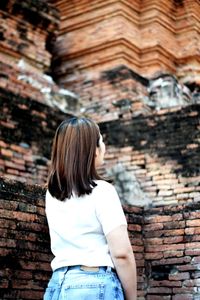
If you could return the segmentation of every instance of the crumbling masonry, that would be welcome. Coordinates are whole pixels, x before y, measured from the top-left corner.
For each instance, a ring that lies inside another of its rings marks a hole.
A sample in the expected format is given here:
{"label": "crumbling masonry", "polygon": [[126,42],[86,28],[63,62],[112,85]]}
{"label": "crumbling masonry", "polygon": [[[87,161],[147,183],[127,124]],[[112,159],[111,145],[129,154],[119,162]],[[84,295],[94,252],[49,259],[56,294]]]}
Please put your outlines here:
{"label": "crumbling masonry", "polygon": [[57,125],[64,119],[76,115],[83,115],[93,118],[99,125],[107,146],[105,165],[98,171],[113,178],[121,199],[127,217],[130,237],[136,257],[138,272],[138,300],[195,300],[200,299],[200,139],[200,66],[199,45],[200,3],[196,0],[169,1],[111,0],[106,1],[94,0],[64,0],[35,1],[3,0],[0,4],[0,97],[1,108],[0,121],[1,126],[0,155],[0,211],[0,300],[10,299],[33,300],[42,299],[43,292],[50,275],[50,263],[52,256],[49,247],[49,236],[44,211],[44,196],[52,139]]}

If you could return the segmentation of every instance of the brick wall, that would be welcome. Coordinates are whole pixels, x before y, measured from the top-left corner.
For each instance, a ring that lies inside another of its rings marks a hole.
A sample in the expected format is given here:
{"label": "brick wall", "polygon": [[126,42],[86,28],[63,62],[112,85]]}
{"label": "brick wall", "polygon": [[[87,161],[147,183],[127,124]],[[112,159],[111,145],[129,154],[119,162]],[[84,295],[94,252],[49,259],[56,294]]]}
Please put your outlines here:
{"label": "brick wall", "polygon": [[[34,300],[41,299],[48,280],[51,274],[50,263],[52,256],[50,252],[49,237],[47,224],[45,216],[44,205],[44,200],[45,190],[39,186],[33,185],[25,185],[19,182],[11,181],[0,178],[0,246],[0,299],[4,300],[11,299]],[[136,253],[136,257],[138,268],[139,292],[140,296],[146,293],[143,291],[145,278],[144,261],[144,249],[142,233],[142,208],[125,206],[125,210],[128,222],[134,252]]]}
{"label": "brick wall", "polygon": [[128,225],[129,236],[131,241],[132,246],[135,256],[137,268],[137,273],[138,295],[138,300],[142,300],[145,299],[147,282],[147,279],[145,267],[145,254],[144,249],[143,228],[143,222],[144,224],[143,215],[143,208],[138,207],[134,206],[124,205],[123,207],[127,219]]}
{"label": "brick wall", "polygon": [[[199,104],[188,105],[184,107],[177,106],[172,108],[156,110],[145,110],[146,106],[140,102],[135,101],[132,105],[139,103],[142,110],[126,111],[120,106],[111,111],[112,118],[115,112],[118,119],[110,120],[108,113],[99,125],[104,137],[107,149],[105,159],[105,165],[102,169],[102,173],[106,174],[106,171],[119,163],[123,164],[128,173],[135,176],[141,189],[150,200],[157,205],[162,203],[171,204],[198,201],[200,196],[199,178],[200,174],[199,155],[199,120],[200,108]],[[2,88],[0,92],[0,103],[3,113],[0,120],[1,128],[0,157],[0,175],[13,179],[29,183],[37,183],[42,184],[46,181],[52,141],[57,125],[65,118],[69,118],[72,114],[61,112],[58,108],[53,108],[34,99],[17,95]],[[133,204],[141,204],[133,200]],[[127,69],[123,74],[127,76]],[[111,107],[112,103],[106,102]],[[101,108],[105,108],[103,102]],[[99,118],[103,116],[99,112]],[[134,83],[134,79],[129,79]],[[129,185],[133,185],[130,180]]]}
{"label": "brick wall", "polygon": [[51,255],[49,249],[49,241],[48,230],[44,210],[44,191],[40,187],[24,185],[22,183],[6,181],[1,179],[0,184],[0,233],[0,294],[0,299],[12,299],[33,300],[42,299],[43,290],[50,275],[50,263]]}
{"label": "brick wall", "polygon": [[[199,236],[200,228],[200,202],[193,204],[187,204],[172,206],[159,206],[152,208],[144,209],[139,207],[124,205],[124,211],[127,217],[129,233],[136,259],[138,275],[138,300],[197,300],[200,296],[200,240]],[[44,209],[44,200],[45,190],[39,186],[34,186],[7,180],[1,178],[0,183],[0,233],[0,299],[5,300],[9,299],[34,300],[41,299],[45,288],[51,273],[50,266],[50,262],[52,258],[49,247],[49,238],[47,224]]]}
{"label": "brick wall", "polygon": [[[113,121],[100,123],[101,132],[103,133],[104,139],[107,146],[107,150],[105,159],[106,163],[102,171],[106,173],[109,169],[118,164],[122,164],[127,172],[134,175],[137,179],[142,191],[152,200],[153,205],[166,204],[170,204],[199,201],[200,197],[200,187],[199,140],[200,136],[199,123],[200,105],[191,105],[184,107],[177,107],[158,111],[151,115],[144,116],[140,115],[131,119],[124,119]],[[139,204],[136,195],[131,204]],[[123,186],[123,180],[125,185],[125,178],[119,183]],[[115,180],[115,174],[113,176]]]}
{"label": "brick wall", "polygon": [[85,115],[92,118],[97,122],[102,122],[115,120],[119,118],[128,118],[150,110],[147,104],[142,100],[148,95],[147,88],[149,80],[132,71],[132,70],[123,65],[119,65],[111,69],[105,70],[99,74],[96,78],[94,77],[84,80],[84,78],[76,78],[75,82],[64,83],[64,86],[79,95],[82,106],[80,112]]}
{"label": "brick wall", "polygon": [[[198,215],[194,216],[193,207],[197,210],[200,195],[199,176],[199,102],[186,101],[187,105],[161,109],[154,102],[154,109],[149,104],[149,79],[142,76],[150,76],[156,71],[164,71],[176,73],[181,81],[188,84],[199,100],[199,84],[198,39],[197,28],[199,5],[196,1],[169,1],[164,4],[157,0],[152,3],[144,0],[142,4],[137,1],[132,5],[131,1],[109,1],[105,3],[97,1],[65,1],[57,0],[53,3],[42,0],[35,5],[35,1],[6,0],[0,2],[0,59],[0,92],[1,108],[3,112],[0,117],[1,132],[0,153],[0,175],[19,181],[14,183],[2,180],[1,191],[1,242],[2,284],[1,295],[2,299],[40,299],[49,273],[49,253],[45,252],[48,241],[46,229],[41,224],[45,222],[42,202],[36,199],[43,199],[43,190],[24,185],[18,182],[43,184],[46,180],[51,144],[55,129],[61,120],[76,113],[91,117],[99,123],[107,145],[106,164],[101,170],[103,174],[120,162],[126,170],[119,182],[122,186],[122,198],[125,204],[124,208],[128,218],[130,234],[137,260],[139,294],[141,300],[147,295],[148,300],[185,300],[198,299],[198,280],[198,253],[197,244],[199,225]],[[184,219],[171,222],[165,220],[174,220],[169,206],[146,210],[134,205],[146,205],[139,201],[139,194],[129,191],[130,203],[126,197],[126,186],[133,186],[133,177],[143,193],[148,199],[148,205],[178,204],[177,209]],[[77,98],[73,95],[69,100],[71,107],[51,77],[45,77],[43,73],[53,71],[52,75],[62,87],[68,88],[79,95],[82,108],[77,105]],[[156,241],[153,236],[156,232],[154,213],[161,214],[161,227],[166,228],[173,226],[171,232],[162,232],[157,241],[159,247],[151,248]],[[59,16],[56,7],[61,10],[62,20],[58,33]],[[194,247],[194,252],[185,251],[188,246]],[[161,265],[164,258],[167,262],[161,271]],[[52,53],[53,57],[52,71],[50,69]],[[170,264],[175,265],[175,273],[171,268]],[[192,266],[197,269],[189,269],[189,261]],[[35,244],[37,233],[39,243]],[[154,230],[148,231],[151,225]],[[187,218],[192,220],[187,224]],[[40,240],[44,240],[43,246]]]}
{"label": "brick wall", "polygon": [[14,180],[30,183],[37,183],[42,184],[46,182],[49,161],[52,141],[56,129],[58,125],[64,118],[68,118],[73,115],[69,102],[70,102],[73,109],[77,100],[75,96],[57,86],[51,77],[47,75],[51,62],[51,54],[47,49],[48,39],[58,29],[59,17],[57,9],[51,4],[46,1],[41,0],[36,2],[32,0],[24,1],[14,1],[6,0],[0,2],[0,110],[0,132],[1,136],[0,145],[0,174]]}
{"label": "brick wall", "polygon": [[17,65],[23,61],[23,67],[27,66],[33,72],[41,73],[48,70],[49,64],[50,66],[51,54],[46,49],[46,41],[51,34],[58,28],[59,16],[57,9],[52,5],[46,1],[42,0],[36,2],[33,0],[22,1],[16,0],[12,1],[10,0],[6,0],[0,2],[0,17],[1,21],[0,30],[0,46],[1,44],[0,53],[1,61],[10,65],[13,66]]}
{"label": "brick wall", "polygon": [[170,0],[161,1],[157,0],[151,1],[145,0],[141,2],[137,0],[133,1],[129,0],[122,1],[116,0],[107,0],[106,3],[98,0],[82,1],[78,0],[70,1],[55,0],[55,5],[59,9],[61,17],[61,25],[57,36],[57,40],[52,46],[54,74],[58,81],[63,84],[84,78],[85,80],[94,78],[100,72],[116,66],[117,65],[123,64],[143,76],[151,76],[158,72],[168,72],[172,73],[180,78],[185,82],[189,81],[199,83],[199,77],[200,71],[198,46],[199,36],[198,28],[200,7],[198,0],[184,0],[180,1]]}
{"label": "brick wall", "polygon": [[33,98],[23,97],[21,96],[0,88],[0,106],[3,113],[0,118],[1,131],[0,152],[0,175],[6,176],[8,178],[22,182],[43,184],[46,182],[52,142],[57,126],[65,119],[70,117],[72,115],[62,112],[57,108],[53,108],[41,103]]}
{"label": "brick wall", "polygon": [[200,225],[200,203],[174,206],[156,207],[145,212],[143,232],[144,236],[146,273],[147,277],[147,300],[195,300],[200,299],[200,239],[199,235]]}

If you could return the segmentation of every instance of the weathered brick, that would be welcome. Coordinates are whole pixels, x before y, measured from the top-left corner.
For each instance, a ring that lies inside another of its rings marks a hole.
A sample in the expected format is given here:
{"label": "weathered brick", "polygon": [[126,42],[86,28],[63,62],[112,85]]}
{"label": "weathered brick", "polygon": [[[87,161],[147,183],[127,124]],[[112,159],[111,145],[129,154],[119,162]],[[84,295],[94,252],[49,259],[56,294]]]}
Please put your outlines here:
{"label": "weathered brick", "polygon": [[173,292],[175,295],[178,294],[183,294],[181,293],[190,294],[195,294],[197,292],[197,288],[195,287],[186,287],[182,286],[181,288],[173,288]]}
{"label": "weathered brick", "polygon": [[199,250],[200,248],[200,242],[194,242],[192,243],[186,243],[185,245],[185,249],[194,249],[192,250],[197,249]]}
{"label": "weathered brick", "polygon": [[189,264],[182,265],[178,265],[175,267],[179,270],[184,272],[185,271],[189,271],[198,270],[198,265],[191,265],[191,263]]}
{"label": "weathered brick", "polygon": [[169,237],[163,238],[163,243],[166,244],[174,244],[178,243],[183,242],[183,236],[175,236],[173,237]]}
{"label": "weathered brick", "polygon": [[162,296],[154,295],[147,295],[147,300],[171,300],[171,296],[167,296],[163,295]]}
{"label": "weathered brick", "polygon": [[186,256],[184,257],[170,258],[162,259],[158,261],[154,261],[153,260],[152,265],[156,266],[157,265],[171,265],[184,264],[184,263],[186,264],[190,262],[191,260],[192,259],[188,256]]}
{"label": "weathered brick", "polygon": [[164,258],[175,257],[183,257],[184,255],[184,251],[166,251],[163,253],[164,257]]}
{"label": "weathered brick", "polygon": [[12,157],[13,156],[13,152],[12,151],[7,149],[1,148],[1,154],[4,156],[8,157]]}
{"label": "weathered brick", "polygon": [[161,229],[163,229],[164,225],[161,223],[154,223],[152,224],[144,225],[143,229],[145,230],[143,231],[155,231]]}
{"label": "weathered brick", "polygon": [[155,252],[157,253],[153,252],[155,253],[145,253],[145,259],[148,260],[155,260],[163,258],[163,253],[161,252]]}
{"label": "weathered brick", "polygon": [[185,234],[188,235],[192,235],[199,234],[200,232],[200,227],[192,227],[188,228],[185,228]]}
{"label": "weathered brick", "polygon": [[161,286],[164,287],[180,287],[182,286],[182,282],[180,281],[165,280],[159,281],[154,280],[150,280],[149,283],[151,287]]}
{"label": "weathered brick", "polygon": [[172,289],[168,287],[151,287],[148,289],[148,293],[151,294],[165,294],[163,295],[168,294],[166,295],[172,294]]}
{"label": "weathered brick", "polygon": [[183,280],[190,279],[190,273],[188,272],[181,272],[183,273],[169,274],[169,280],[173,280],[177,281],[176,280],[178,281]]}
{"label": "weathered brick", "polygon": [[193,294],[185,294],[179,293],[181,294],[174,295],[172,296],[172,300],[193,300]]}
{"label": "weathered brick", "polygon": [[154,246],[150,245],[146,245],[146,251],[149,252],[155,252],[160,251],[158,252],[166,251],[181,250],[185,249],[185,245],[183,244],[171,244],[167,245],[167,244],[165,245],[156,245]]}
{"label": "weathered brick", "polygon": [[190,250],[185,250],[185,254],[191,256],[200,256],[200,248],[199,250],[197,249],[190,249],[192,250],[188,249]]}
{"label": "weathered brick", "polygon": [[128,230],[132,231],[136,231],[141,232],[141,226],[136,224],[129,224],[128,226]]}
{"label": "weathered brick", "polygon": [[195,227],[193,226],[200,227],[200,219],[195,219],[197,220],[187,220],[186,222],[186,226],[191,227]]}
{"label": "weathered brick", "polygon": [[191,263],[192,264],[199,264],[200,262],[200,256],[196,256],[192,258]]}

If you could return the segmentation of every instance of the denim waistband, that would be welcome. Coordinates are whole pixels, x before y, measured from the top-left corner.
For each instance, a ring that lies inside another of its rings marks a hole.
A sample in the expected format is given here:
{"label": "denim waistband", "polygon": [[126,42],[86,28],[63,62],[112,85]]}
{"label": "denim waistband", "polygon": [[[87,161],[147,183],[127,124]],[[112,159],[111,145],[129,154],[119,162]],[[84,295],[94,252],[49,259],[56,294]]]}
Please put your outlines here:
{"label": "denim waistband", "polygon": [[[62,285],[63,282],[67,273],[75,273],[77,271],[84,272],[81,269],[81,265],[77,265],[73,266],[68,266],[59,268],[53,271],[52,277],[53,281],[56,281],[57,283]],[[97,272],[93,271],[98,274],[103,274],[115,272],[116,271],[112,268],[107,266],[100,266],[98,271]],[[87,272],[90,273],[92,274],[92,272]]]}
{"label": "denim waistband", "polygon": [[[70,271],[73,270],[80,270],[81,272],[82,268],[82,267],[86,267],[87,268],[86,266],[76,265],[72,266],[70,266],[62,267],[58,269],[57,268],[54,272],[64,273],[65,274]],[[94,267],[94,269],[98,268],[98,272],[111,272],[111,271],[115,272],[116,271],[112,268],[108,266],[97,266],[99,267]],[[88,268],[90,268],[89,266]]]}
{"label": "denim waistband", "polygon": [[59,268],[53,272],[52,277],[49,282],[48,286],[45,293],[44,300],[53,300],[76,299],[92,299],[103,300],[101,299],[109,300],[113,299],[118,300],[124,300],[122,288],[119,280],[118,275],[113,273],[113,269],[111,267],[103,266],[98,267],[98,271],[86,272],[82,271],[80,264],[75,266],[68,266]]}

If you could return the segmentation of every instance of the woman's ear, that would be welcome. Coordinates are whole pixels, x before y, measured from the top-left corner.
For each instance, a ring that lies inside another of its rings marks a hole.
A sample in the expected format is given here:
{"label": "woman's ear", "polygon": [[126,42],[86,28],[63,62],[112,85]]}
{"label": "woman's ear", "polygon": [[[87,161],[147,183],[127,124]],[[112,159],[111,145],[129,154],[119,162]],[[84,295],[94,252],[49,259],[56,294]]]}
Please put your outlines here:
{"label": "woman's ear", "polygon": [[95,156],[96,158],[99,154],[99,147],[96,147]]}

